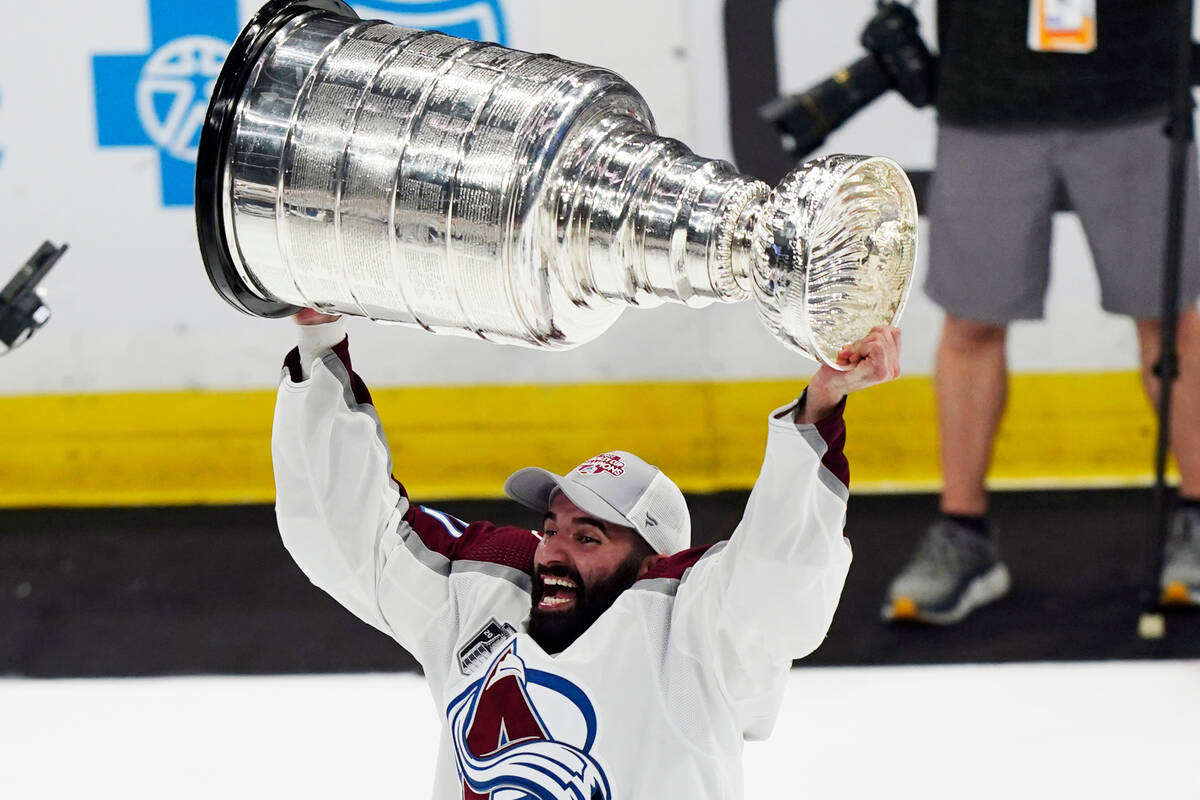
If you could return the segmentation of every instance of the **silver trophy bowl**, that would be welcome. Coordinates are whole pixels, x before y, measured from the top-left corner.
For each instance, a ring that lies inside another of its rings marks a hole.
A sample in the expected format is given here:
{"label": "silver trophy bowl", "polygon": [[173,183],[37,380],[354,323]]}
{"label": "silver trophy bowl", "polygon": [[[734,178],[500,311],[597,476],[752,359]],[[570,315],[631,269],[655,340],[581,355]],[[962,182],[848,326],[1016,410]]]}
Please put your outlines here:
{"label": "silver trophy bowl", "polygon": [[697,307],[752,298],[766,327],[785,345],[835,367],[838,352],[877,325],[895,324],[908,296],[916,248],[916,203],[907,175],[889,159],[839,155],[810,162],[789,173],[774,190],[721,161],[697,157],[683,143],[655,135],[653,119],[642,97],[618,75],[596,67],[360,18],[340,0],[277,0],[263,7],[239,36],[216,83],[200,142],[196,190],[197,226],[206,268],[216,290],[239,310],[268,318],[289,315],[304,307],[523,346],[564,349],[595,339],[629,306],[650,307],[669,301]]}

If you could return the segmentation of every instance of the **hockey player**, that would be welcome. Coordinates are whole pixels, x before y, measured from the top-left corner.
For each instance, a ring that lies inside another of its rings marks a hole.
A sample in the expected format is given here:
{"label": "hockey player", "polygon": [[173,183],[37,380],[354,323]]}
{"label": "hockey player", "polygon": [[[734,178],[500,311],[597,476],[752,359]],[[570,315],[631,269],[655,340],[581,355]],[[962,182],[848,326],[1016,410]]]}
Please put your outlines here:
{"label": "hockey player", "polygon": [[791,662],[817,648],[828,630],[852,556],[842,531],[849,488],[842,415],[845,394],[898,376],[899,331],[880,327],[840,355],[850,370],[819,369],[798,401],[769,414],[765,462],[739,526],[727,542],[690,550],[690,519],[682,493],[663,473],[630,453],[615,450],[589,459],[564,476],[529,467],[510,476],[504,489],[516,500],[546,514],[541,531],[463,521],[412,503],[393,476],[389,448],[364,384],[352,370],[343,325],[337,317],[302,311],[299,346],[288,355],[278,395],[273,437],[278,522],[286,547],[312,582],[412,653],[422,666],[440,715],[441,737],[434,796],[439,800],[616,800],[742,798],[742,742],[767,737],[777,715]]}

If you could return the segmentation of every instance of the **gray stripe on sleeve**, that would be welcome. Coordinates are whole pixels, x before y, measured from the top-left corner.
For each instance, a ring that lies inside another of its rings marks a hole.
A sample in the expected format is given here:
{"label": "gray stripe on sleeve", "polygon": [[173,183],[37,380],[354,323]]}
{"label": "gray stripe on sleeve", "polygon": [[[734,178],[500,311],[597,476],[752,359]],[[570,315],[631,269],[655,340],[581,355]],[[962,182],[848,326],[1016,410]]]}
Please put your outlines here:
{"label": "gray stripe on sleeve", "polygon": [[847,503],[849,498],[849,489],[844,483],[826,467],[823,464],[818,471],[819,480],[844,503]]}
{"label": "gray stripe on sleeve", "polygon": [[657,578],[637,581],[631,588],[638,590],[650,591],[669,596],[673,596],[677,593],[681,580],[673,578]]}
{"label": "gray stripe on sleeve", "polygon": [[448,577],[451,573],[452,563],[449,558],[428,548],[412,526],[406,521],[401,520],[398,532],[406,547],[418,562],[444,577]]}
{"label": "gray stripe on sleeve", "polygon": [[680,585],[688,579],[693,569],[700,563],[722,551],[728,543],[723,540],[714,544],[698,559],[696,563],[684,571],[680,578],[652,578],[637,581],[631,588],[655,592],[670,596],[674,596],[678,591]]}
{"label": "gray stripe on sleeve", "polygon": [[528,573],[518,569],[497,563],[468,560],[453,561],[451,571],[456,574],[473,572],[508,581],[526,593],[532,593],[532,579]]}
{"label": "gray stripe on sleeve", "polygon": [[[849,488],[821,462],[818,471],[818,477],[821,483],[844,502],[848,502],[849,496]],[[824,458],[828,450],[828,444],[812,424],[802,427],[797,424],[796,429],[808,445],[813,449],[819,460]]]}
{"label": "gray stripe on sleeve", "polygon": [[364,413],[370,417],[376,426],[376,433],[387,454],[387,468],[390,477],[394,470],[391,450],[387,445],[387,441],[382,423],[374,406],[370,404],[359,403],[354,395],[350,374],[344,364],[335,352],[331,351],[321,358],[321,362],[343,387],[343,397],[347,407],[353,411]]}

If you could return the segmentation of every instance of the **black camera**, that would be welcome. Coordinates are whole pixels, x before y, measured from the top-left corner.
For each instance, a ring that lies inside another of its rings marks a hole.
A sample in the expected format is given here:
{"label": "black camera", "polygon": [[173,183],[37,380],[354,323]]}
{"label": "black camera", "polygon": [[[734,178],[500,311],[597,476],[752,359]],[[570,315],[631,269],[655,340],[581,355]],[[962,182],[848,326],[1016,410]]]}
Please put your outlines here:
{"label": "black camera", "polygon": [[937,59],[926,46],[918,30],[918,22],[910,7],[890,0],[881,0],[875,14],[863,31],[860,40],[868,54],[807,91],[774,100],[758,109],[760,116],[775,126],[780,133],[784,149],[798,160],[819,147],[828,134],[865,106],[890,89],[897,89],[913,106],[922,107],[934,101],[937,78]]}
{"label": "black camera", "polygon": [[0,292],[0,356],[23,343],[39,328],[47,322],[50,316],[49,308],[42,302],[42,296],[37,287],[40,282],[67,249],[67,244],[57,247],[49,242],[44,242]]}

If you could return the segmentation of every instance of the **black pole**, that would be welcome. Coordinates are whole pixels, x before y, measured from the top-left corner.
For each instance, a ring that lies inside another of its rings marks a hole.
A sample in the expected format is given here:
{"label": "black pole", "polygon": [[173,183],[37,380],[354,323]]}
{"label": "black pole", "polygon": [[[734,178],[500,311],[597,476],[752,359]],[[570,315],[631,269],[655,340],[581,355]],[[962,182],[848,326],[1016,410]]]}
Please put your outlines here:
{"label": "black pole", "polygon": [[1178,375],[1177,328],[1179,313],[1179,278],[1183,240],[1183,225],[1187,180],[1196,178],[1188,175],[1188,151],[1194,137],[1191,68],[1193,0],[1176,0],[1174,28],[1178,35],[1168,130],[1171,141],[1168,180],[1168,210],[1161,311],[1161,351],[1157,369],[1160,385],[1158,408],[1158,430],[1155,460],[1152,524],[1146,535],[1143,561],[1145,568],[1142,590],[1142,616],[1139,622],[1139,634],[1144,638],[1157,638],[1163,635],[1165,626],[1158,608],[1158,578],[1162,564],[1162,549],[1167,534],[1169,498],[1166,483],[1166,466],[1170,440],[1171,390]]}
{"label": "black pole", "polygon": [[782,149],[776,129],[758,116],[758,108],[779,95],[779,83],[775,23],[776,10],[783,0],[725,0],[723,16],[730,124],[734,160],[739,170],[774,185],[790,170],[795,167],[795,161]]}

